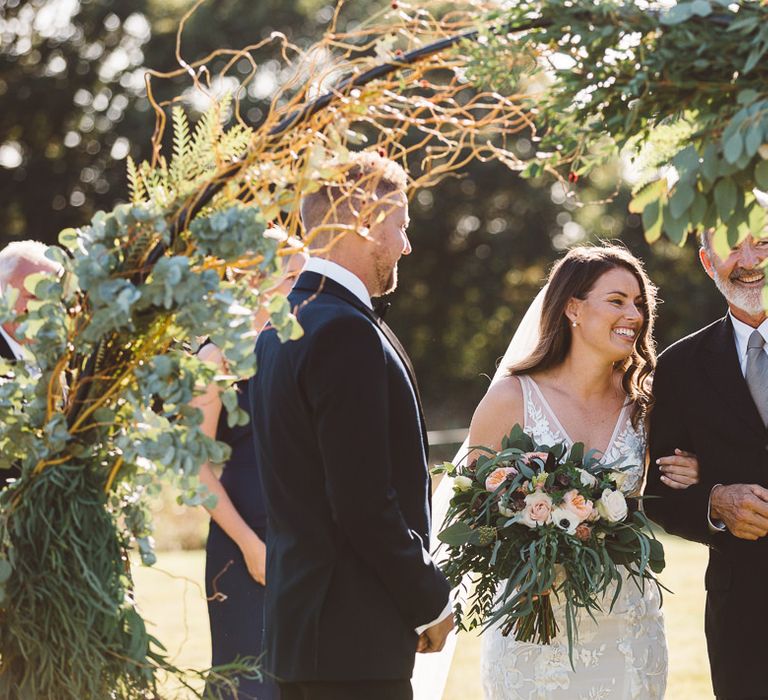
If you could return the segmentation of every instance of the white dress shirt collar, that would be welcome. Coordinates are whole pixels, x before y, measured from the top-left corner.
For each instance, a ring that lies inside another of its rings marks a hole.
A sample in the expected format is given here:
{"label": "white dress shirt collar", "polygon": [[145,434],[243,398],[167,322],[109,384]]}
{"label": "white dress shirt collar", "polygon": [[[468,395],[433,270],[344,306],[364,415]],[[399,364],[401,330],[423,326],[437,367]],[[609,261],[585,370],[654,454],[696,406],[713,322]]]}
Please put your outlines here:
{"label": "white dress shirt collar", "polygon": [[20,360],[24,358],[24,352],[21,345],[13,338],[8,334],[4,328],[0,324],[0,334],[6,341],[11,351],[14,355],[16,360]]}
{"label": "white dress shirt collar", "polygon": [[766,341],[765,350],[768,354],[768,319],[765,319],[756,329],[734,317],[729,310],[729,314],[734,330],[734,334],[737,352],[742,373],[746,372],[747,349],[749,338],[754,331],[758,330]]}
{"label": "white dress shirt collar", "polygon": [[341,285],[353,294],[364,304],[369,308],[373,308],[370,295],[365,285],[360,278],[344,267],[332,261],[314,257],[310,257],[303,268],[302,272],[313,272],[326,277],[336,282]]}

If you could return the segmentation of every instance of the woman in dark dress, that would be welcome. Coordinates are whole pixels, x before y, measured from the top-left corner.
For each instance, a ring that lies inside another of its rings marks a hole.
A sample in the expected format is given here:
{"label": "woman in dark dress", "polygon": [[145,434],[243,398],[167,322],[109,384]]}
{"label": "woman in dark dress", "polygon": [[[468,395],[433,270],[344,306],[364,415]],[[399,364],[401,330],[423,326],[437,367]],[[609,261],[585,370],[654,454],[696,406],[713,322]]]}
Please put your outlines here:
{"label": "woman in dark dress", "polygon": [[[265,542],[266,514],[259,474],[255,468],[254,449],[250,424],[229,428],[219,395],[219,387],[214,384],[191,403],[203,411],[202,431],[231,446],[231,455],[218,478],[210,464],[201,466],[200,480],[217,499],[216,506],[210,510],[211,520],[206,549],[206,565],[205,576],[212,644],[212,666],[222,666],[246,657],[258,659],[263,653],[263,613],[266,553]],[[269,679],[242,674],[238,676],[236,689],[225,682],[216,686],[219,697],[235,700],[277,700],[279,696],[278,686]],[[274,292],[287,293],[306,259],[302,254],[292,255],[285,267],[285,278]],[[198,357],[226,369],[222,354],[214,344],[208,343],[201,348]],[[248,412],[247,380],[237,382],[239,407]],[[253,328],[259,331],[266,321],[266,313],[261,309],[254,317]]]}

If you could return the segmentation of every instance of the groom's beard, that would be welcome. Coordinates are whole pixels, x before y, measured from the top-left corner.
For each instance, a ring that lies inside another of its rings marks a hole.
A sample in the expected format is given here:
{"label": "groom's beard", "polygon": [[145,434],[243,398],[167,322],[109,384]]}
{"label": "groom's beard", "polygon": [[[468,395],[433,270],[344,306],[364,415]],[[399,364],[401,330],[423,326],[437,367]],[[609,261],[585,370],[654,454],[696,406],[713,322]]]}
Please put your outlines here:
{"label": "groom's beard", "polygon": [[398,276],[397,261],[394,265],[378,258],[376,261],[376,277],[378,289],[378,293],[372,296],[383,296],[392,292],[396,289],[398,282]]}
{"label": "groom's beard", "polygon": [[747,313],[753,315],[757,315],[761,313],[765,310],[762,299],[763,286],[758,286],[747,288],[742,286],[736,281],[741,276],[753,271],[748,271],[743,268],[737,268],[728,280],[715,273],[714,281],[718,289],[729,303]]}

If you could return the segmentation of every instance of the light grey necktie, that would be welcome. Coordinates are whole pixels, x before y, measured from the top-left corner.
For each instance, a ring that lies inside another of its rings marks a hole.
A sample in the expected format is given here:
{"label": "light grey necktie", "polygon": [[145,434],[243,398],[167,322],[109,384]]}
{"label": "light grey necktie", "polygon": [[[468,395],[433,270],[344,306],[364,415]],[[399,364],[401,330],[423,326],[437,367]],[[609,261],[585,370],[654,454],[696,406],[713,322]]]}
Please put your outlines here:
{"label": "light grey necktie", "polygon": [[756,329],[749,337],[747,352],[747,360],[745,378],[753,399],[764,424],[768,427],[768,356],[764,350],[765,341],[760,332]]}

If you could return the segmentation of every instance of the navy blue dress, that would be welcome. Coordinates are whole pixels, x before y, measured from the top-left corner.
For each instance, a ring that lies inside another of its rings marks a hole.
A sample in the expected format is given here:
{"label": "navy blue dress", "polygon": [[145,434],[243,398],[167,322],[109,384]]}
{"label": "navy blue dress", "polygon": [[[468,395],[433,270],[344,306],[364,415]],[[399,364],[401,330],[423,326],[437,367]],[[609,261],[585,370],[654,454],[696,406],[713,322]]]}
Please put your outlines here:
{"label": "navy blue dress", "polygon": [[[263,649],[264,607],[265,588],[254,580],[248,570],[243,556],[237,544],[211,519],[206,549],[206,587],[212,644],[212,666],[232,663],[238,657],[261,657]],[[262,540],[266,541],[266,514],[264,500],[254,454],[251,423],[233,428],[227,427],[227,411],[223,409],[217,429],[217,439],[230,445],[232,453],[222,472],[221,483],[241,516]],[[221,697],[235,700],[278,700],[279,692],[275,683],[239,676],[236,694],[218,686]],[[240,382],[238,399],[241,410],[249,411],[247,389],[247,382]]]}

